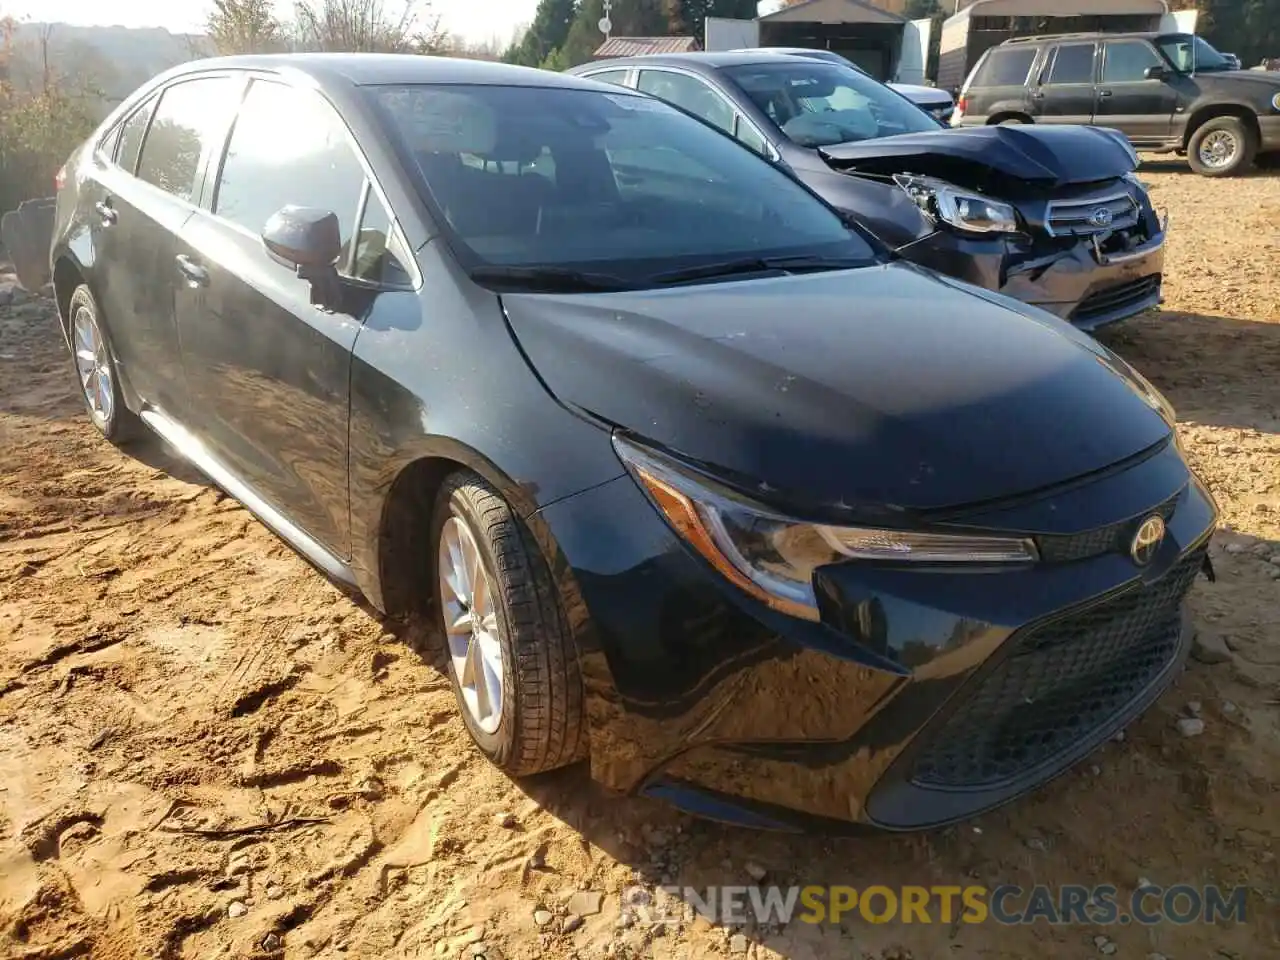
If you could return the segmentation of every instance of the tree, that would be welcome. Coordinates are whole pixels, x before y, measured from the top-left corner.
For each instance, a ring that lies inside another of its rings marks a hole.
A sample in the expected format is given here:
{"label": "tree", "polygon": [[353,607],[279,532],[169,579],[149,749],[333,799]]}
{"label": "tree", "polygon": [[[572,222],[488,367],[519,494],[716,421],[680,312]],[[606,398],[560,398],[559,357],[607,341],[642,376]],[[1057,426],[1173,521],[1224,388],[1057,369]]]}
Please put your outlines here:
{"label": "tree", "polygon": [[535,67],[539,66],[565,43],[574,20],[578,0],[540,0],[532,23],[524,35],[505,52],[504,59],[511,63]]}
{"label": "tree", "polygon": [[939,0],[906,0],[903,10],[903,16],[909,20],[917,20],[927,18],[941,18],[946,15]]}
{"label": "tree", "polygon": [[294,42],[299,49],[319,51],[423,53],[439,53],[447,50],[449,37],[441,27],[440,18],[431,15],[430,3],[423,0],[399,0],[393,10],[382,0],[299,0],[295,3]]}
{"label": "tree", "polygon": [[675,33],[694,36],[701,41],[705,35],[705,21],[707,17],[754,20],[758,3],[754,0],[671,0],[672,28]]}
{"label": "tree", "polygon": [[270,52],[282,49],[284,45],[284,34],[281,22],[275,17],[273,0],[213,0],[214,8],[206,22],[206,31],[218,53],[225,55]]}

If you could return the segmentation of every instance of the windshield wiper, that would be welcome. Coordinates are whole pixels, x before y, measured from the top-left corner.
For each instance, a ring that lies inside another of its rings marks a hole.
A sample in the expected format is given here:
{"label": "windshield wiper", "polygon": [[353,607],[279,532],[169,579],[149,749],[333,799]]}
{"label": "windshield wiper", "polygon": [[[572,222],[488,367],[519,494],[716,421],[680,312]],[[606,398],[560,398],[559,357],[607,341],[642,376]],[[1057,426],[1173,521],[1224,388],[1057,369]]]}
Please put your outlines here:
{"label": "windshield wiper", "polygon": [[755,257],[712,263],[656,275],[650,278],[650,282],[661,285],[676,284],[743,274],[777,271],[794,272],[809,272],[848,269],[867,265],[867,259],[812,256],[794,256],[790,257]]}
{"label": "windshield wiper", "polygon": [[564,293],[585,292],[607,292],[634,289],[636,284],[621,277],[610,274],[579,271],[567,268],[546,266],[521,266],[483,265],[471,269],[468,274],[473,281],[482,284],[492,284],[534,292]]}

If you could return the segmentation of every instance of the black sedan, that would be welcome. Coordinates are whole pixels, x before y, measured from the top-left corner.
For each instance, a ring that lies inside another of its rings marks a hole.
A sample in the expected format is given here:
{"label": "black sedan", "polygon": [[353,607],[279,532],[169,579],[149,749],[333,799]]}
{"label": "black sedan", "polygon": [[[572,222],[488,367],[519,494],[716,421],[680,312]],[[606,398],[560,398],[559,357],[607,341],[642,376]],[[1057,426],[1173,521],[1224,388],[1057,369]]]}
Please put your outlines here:
{"label": "black sedan", "polygon": [[1189,647],[1182,600],[1204,564],[1217,509],[1178,451],[1172,412],[1157,390],[1115,355],[1058,319],[905,264],[759,156],[658,100],[590,81],[501,65],[395,56],[299,55],[200,61],[157,78],[122,104],[61,171],[52,267],[58,305],[89,417],[106,437],[122,443],[146,426],[169,442],[325,573],[389,616],[426,617],[438,634],[463,719],[483,755],[514,776],[590,759],[593,776],[614,789],[660,796],[706,816],[776,829],[855,822],[905,830],[950,821],[1006,801],[1061,771],[1144,709],[1173,677]]}
{"label": "black sedan", "polygon": [[635,88],[669,101],[730,135],[787,170],[838,209],[856,218],[889,248],[916,263],[1040,307],[1088,331],[1131,316],[1160,303],[1164,252],[1164,226],[1134,175],[1138,158],[1122,135],[1099,128],[995,127],[948,131],[906,99],[850,65],[763,50],[741,52],[657,55],[591,62],[568,72]]}

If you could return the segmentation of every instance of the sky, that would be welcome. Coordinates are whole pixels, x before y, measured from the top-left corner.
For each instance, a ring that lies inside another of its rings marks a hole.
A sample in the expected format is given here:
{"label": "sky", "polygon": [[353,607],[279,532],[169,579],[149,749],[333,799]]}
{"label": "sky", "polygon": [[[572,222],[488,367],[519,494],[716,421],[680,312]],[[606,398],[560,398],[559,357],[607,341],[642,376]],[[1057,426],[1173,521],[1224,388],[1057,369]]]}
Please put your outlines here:
{"label": "sky", "polygon": [[[208,0],[0,0],[0,13],[26,19],[87,25],[162,26],[176,32],[192,32],[200,30],[212,5]],[[442,17],[446,29],[471,41],[483,42],[495,38],[504,43],[510,39],[517,26],[532,20],[538,0],[430,0],[434,12]],[[283,13],[287,14],[293,6],[289,0],[276,0]],[[398,9],[397,0],[385,0],[388,9]]]}

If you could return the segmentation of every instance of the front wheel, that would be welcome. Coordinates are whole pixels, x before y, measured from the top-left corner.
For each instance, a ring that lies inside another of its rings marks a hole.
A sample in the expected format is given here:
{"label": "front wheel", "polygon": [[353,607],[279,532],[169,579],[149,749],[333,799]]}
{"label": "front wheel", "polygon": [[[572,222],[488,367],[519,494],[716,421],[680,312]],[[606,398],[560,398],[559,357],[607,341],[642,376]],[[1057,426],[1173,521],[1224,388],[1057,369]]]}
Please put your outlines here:
{"label": "front wheel", "polygon": [[447,669],[466,727],[483,754],[511,776],[531,775],[573,763],[586,755],[582,688],[576,651],[550,570],[526,526],[496,490],[476,474],[462,471],[448,478],[437,499],[432,526],[437,565],[435,598],[446,642]]}
{"label": "front wheel", "polygon": [[1251,166],[1257,150],[1256,138],[1242,119],[1232,116],[1211,118],[1195,130],[1188,143],[1188,159],[1191,167],[1197,174],[1213,177],[1224,177],[1237,175],[1244,172]]}

